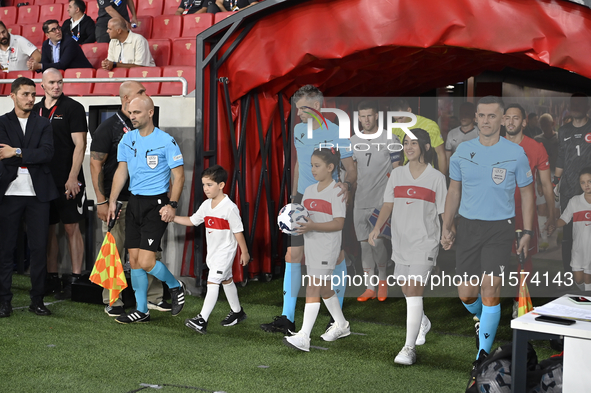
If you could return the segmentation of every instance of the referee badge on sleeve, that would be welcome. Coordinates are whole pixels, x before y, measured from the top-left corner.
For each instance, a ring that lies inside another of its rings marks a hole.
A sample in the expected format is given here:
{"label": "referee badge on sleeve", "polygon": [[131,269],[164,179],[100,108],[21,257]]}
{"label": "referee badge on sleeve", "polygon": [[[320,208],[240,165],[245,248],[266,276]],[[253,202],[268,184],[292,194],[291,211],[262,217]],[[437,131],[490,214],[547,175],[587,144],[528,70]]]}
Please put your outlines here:
{"label": "referee badge on sleeve", "polygon": [[152,169],[156,168],[156,167],[158,164],[158,155],[147,155],[146,157],[147,161],[147,165]]}
{"label": "referee badge on sleeve", "polygon": [[502,183],[505,179],[507,170],[504,168],[493,168],[492,175],[492,179],[494,183],[498,185]]}

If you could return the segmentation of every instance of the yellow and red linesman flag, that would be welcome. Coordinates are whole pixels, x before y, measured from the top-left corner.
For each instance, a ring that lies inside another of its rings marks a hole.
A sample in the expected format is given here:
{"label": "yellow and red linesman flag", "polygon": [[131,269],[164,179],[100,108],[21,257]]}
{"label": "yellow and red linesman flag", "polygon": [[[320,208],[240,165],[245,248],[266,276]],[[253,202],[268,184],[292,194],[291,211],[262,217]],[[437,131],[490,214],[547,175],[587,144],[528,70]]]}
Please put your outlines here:
{"label": "yellow and red linesman flag", "polygon": [[90,276],[90,281],[105,288],[110,290],[110,306],[119,298],[119,294],[128,286],[119,254],[117,249],[115,240],[111,233],[107,232],[96,261]]}
{"label": "yellow and red linesman flag", "polygon": [[[519,300],[518,301],[518,317],[524,315],[533,310],[532,302],[527,285],[526,280],[525,274],[520,274]],[[522,269],[521,272],[525,272]]]}

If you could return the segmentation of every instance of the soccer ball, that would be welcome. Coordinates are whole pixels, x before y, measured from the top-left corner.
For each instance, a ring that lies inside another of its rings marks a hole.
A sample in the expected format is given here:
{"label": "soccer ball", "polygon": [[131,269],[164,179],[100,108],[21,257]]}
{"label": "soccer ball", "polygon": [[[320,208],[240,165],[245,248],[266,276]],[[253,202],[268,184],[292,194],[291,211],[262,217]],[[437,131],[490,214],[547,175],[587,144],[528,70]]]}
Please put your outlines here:
{"label": "soccer ball", "polygon": [[511,373],[511,362],[502,358],[500,360],[494,361],[487,365],[480,373],[477,377],[477,384],[478,392],[487,393],[511,393],[511,384],[512,380]]}
{"label": "soccer ball", "polygon": [[532,388],[532,393],[562,393],[562,382],[563,364],[557,364],[550,370],[542,376],[540,384],[533,389]]}
{"label": "soccer ball", "polygon": [[279,228],[282,232],[292,236],[298,236],[301,235],[295,231],[300,226],[296,224],[303,221],[306,222],[308,221],[309,213],[303,205],[295,203],[290,203],[285,206],[281,209],[277,218],[277,221]]}

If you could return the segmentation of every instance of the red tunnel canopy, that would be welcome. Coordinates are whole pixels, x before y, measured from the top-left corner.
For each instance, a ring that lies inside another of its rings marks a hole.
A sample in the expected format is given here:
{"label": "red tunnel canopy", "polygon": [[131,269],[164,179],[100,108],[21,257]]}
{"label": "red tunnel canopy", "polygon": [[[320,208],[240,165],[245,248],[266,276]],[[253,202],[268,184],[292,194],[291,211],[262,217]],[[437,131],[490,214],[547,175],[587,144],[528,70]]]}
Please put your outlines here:
{"label": "red tunnel canopy", "polygon": [[538,69],[550,66],[566,69],[591,78],[591,9],[564,1],[518,0],[497,1],[483,0],[320,0],[305,2],[261,19],[222,67],[218,75],[230,77],[230,93],[233,102],[254,88],[271,93],[281,91],[292,92],[308,82],[319,86],[326,96],[346,96],[415,95],[433,88],[460,81],[486,70],[499,70],[507,66],[522,69]]}

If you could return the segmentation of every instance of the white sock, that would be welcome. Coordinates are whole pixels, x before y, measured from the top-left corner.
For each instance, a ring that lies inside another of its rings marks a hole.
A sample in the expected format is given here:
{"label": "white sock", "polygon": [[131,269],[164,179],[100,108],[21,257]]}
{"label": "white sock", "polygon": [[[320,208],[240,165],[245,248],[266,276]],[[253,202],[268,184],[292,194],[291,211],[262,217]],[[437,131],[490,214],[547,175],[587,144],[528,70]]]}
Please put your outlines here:
{"label": "white sock", "polygon": [[233,312],[237,313],[240,312],[241,308],[238,296],[237,289],[234,282],[232,281],[231,283],[227,284],[223,284],[223,288],[227,299],[230,306]]}
{"label": "white sock", "polygon": [[587,284],[589,283],[585,283],[584,285],[585,289],[585,291],[591,291],[591,283]]}
{"label": "white sock", "polygon": [[374,290],[375,292],[375,287],[370,284],[370,277],[374,274],[375,270],[375,264],[373,251],[373,247],[366,241],[364,242],[360,242],[361,247],[362,265],[364,272],[364,280],[368,282],[367,289]]}
{"label": "white sock", "polygon": [[343,314],[338,297],[337,298],[336,294],[331,297],[327,299],[323,299],[324,302],[329,312],[335,321],[339,326],[343,326],[346,324],[346,320]]}
{"label": "white sock", "polygon": [[207,284],[207,293],[200,313],[203,319],[207,321],[217,301],[219,293],[219,284]]}
{"label": "white sock", "polygon": [[584,291],[585,291],[585,285],[587,284],[581,283],[576,283],[575,281],[575,283],[579,290]]}
{"label": "white sock", "polygon": [[387,275],[386,270],[389,258],[387,254],[387,249],[385,243],[386,239],[381,238],[377,238],[374,240],[376,245],[373,249],[374,255],[374,259],[377,265],[378,269],[379,280],[383,281],[387,280]]}
{"label": "white sock", "polygon": [[405,346],[413,347],[414,349],[417,337],[419,333],[423,315],[423,296],[414,296],[412,297],[406,297],[407,309],[407,326],[406,339]]}
{"label": "white sock", "polygon": [[320,307],[320,302],[315,303],[306,303],[304,308],[304,312],[303,321],[301,329],[298,333],[303,333],[310,337],[311,331],[314,325],[318,315]]}

